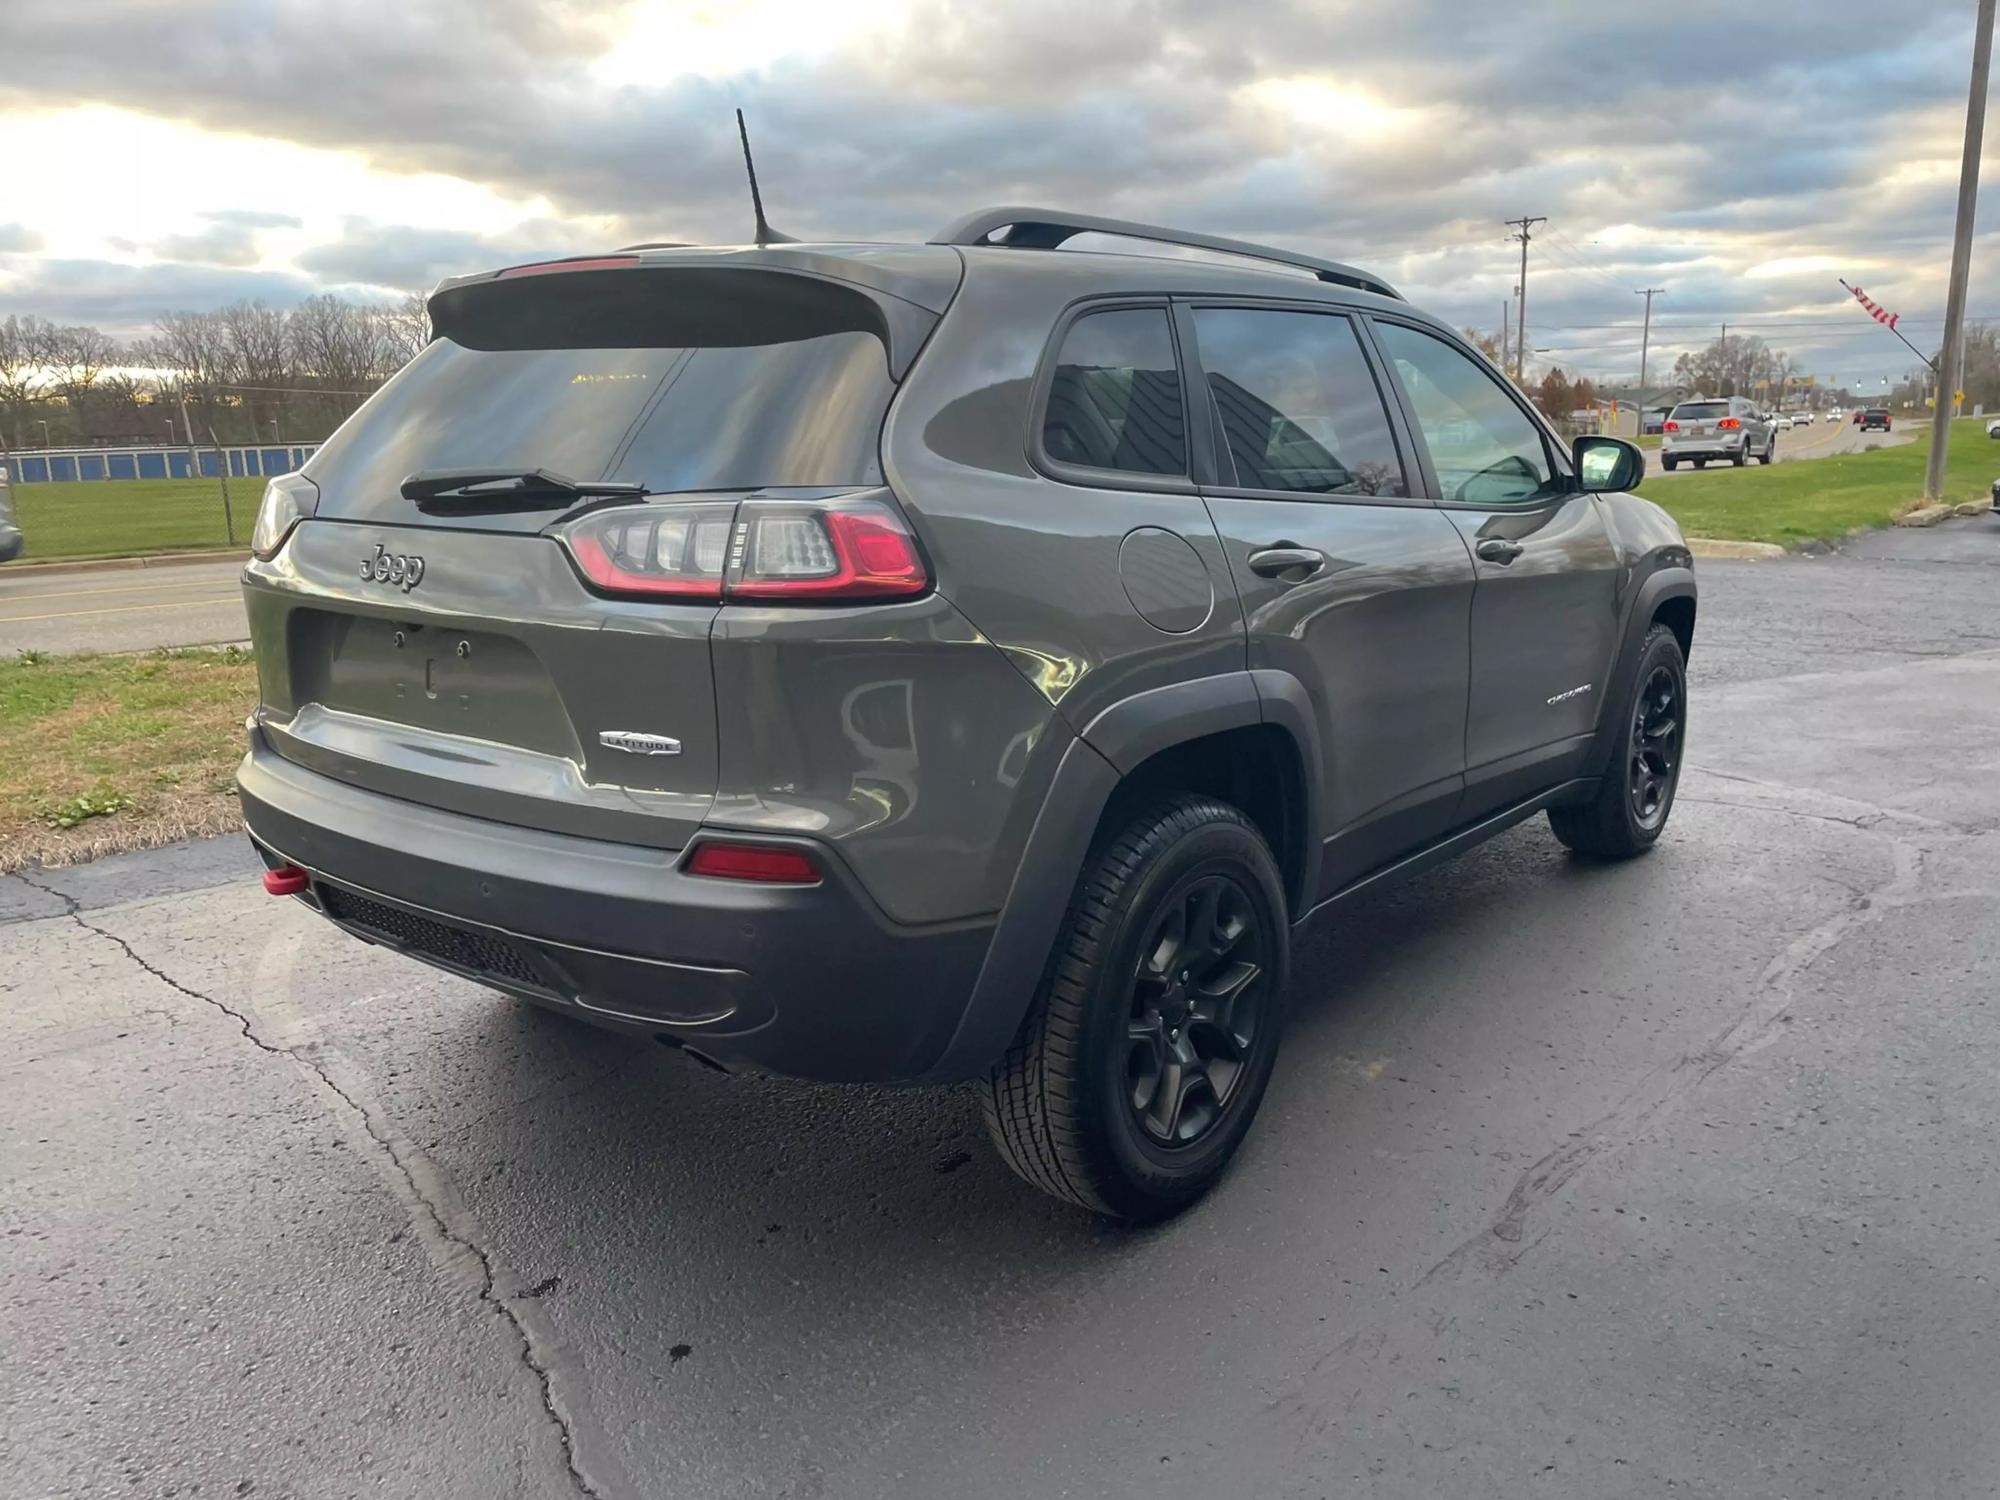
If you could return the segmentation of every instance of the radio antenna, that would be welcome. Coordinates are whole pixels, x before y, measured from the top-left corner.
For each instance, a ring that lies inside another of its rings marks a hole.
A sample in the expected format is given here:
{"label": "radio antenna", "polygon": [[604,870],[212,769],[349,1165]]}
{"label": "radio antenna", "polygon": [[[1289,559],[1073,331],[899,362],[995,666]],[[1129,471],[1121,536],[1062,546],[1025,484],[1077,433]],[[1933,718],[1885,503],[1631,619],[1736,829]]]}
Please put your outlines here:
{"label": "radio antenna", "polygon": [[765,215],[748,137],[743,111],[739,107],[735,111],[752,200],[755,223],[755,245],[760,246],[776,243],[797,243],[795,239],[772,228]]}

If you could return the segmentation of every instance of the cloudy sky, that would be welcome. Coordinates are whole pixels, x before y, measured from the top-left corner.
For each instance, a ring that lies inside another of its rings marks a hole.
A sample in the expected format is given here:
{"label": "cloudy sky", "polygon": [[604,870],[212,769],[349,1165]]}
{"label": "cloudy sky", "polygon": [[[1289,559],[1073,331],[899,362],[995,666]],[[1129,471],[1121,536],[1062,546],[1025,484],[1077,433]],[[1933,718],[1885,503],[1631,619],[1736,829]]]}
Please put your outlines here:
{"label": "cloudy sky", "polygon": [[[320,288],[380,299],[458,271],[647,239],[740,242],[749,222],[730,109],[747,109],[772,220],[798,237],[921,239],[967,208],[1000,201],[1065,206],[1291,244],[1370,267],[1439,314],[1490,329],[1517,277],[1506,217],[1546,214],[1530,259],[1529,340],[1549,360],[1602,378],[1637,370],[1638,287],[1665,288],[1655,305],[1655,356],[1710,339],[1724,321],[1792,350],[1803,366],[1852,384],[1901,375],[1914,360],[1848,302],[1834,277],[1861,283],[1927,348],[1940,329],[1969,66],[1973,0],[1583,3],[1559,0],[600,0],[4,0],[0,5],[0,310],[140,332],[163,310],[209,308],[247,294],[283,304]],[[1990,151],[1970,310],[2000,317],[2000,140]]]}

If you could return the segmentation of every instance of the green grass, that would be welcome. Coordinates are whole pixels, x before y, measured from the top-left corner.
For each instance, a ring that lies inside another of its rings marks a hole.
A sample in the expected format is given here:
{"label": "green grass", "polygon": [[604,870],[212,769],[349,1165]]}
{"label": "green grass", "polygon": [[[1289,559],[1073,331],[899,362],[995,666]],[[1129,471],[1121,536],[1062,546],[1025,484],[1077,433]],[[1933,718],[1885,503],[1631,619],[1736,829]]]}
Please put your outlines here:
{"label": "green grass", "polygon": [[[230,544],[217,479],[19,484],[11,488],[17,522],[24,536],[23,563],[227,548]],[[261,479],[231,479],[230,498],[235,520],[236,545],[246,545],[264,484]]]}
{"label": "green grass", "polygon": [[[1924,430],[1914,443],[1862,453],[1740,469],[1730,467],[1649,477],[1639,492],[1669,511],[1689,536],[1774,542],[1790,546],[1817,539],[1832,540],[1856,528],[1886,525],[1921,496],[1931,432]],[[2000,468],[2000,444],[1984,436],[1984,419],[1963,418],[1952,425],[1944,497],[1949,503],[1984,498]]]}
{"label": "green grass", "polygon": [[256,698],[255,668],[247,652],[227,647],[173,649],[132,656],[40,656],[28,652],[0,664],[0,872],[34,861],[63,864],[120,848],[148,847],[233,826],[238,816],[231,788],[233,770],[242,748],[242,721]]}

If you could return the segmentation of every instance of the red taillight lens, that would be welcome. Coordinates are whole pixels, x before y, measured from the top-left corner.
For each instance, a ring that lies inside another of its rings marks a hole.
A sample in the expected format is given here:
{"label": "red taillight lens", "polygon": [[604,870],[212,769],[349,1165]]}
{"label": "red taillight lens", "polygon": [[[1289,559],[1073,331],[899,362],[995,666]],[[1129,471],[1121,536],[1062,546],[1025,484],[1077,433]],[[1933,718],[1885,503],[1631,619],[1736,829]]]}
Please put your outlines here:
{"label": "red taillight lens", "polygon": [[688,874],[763,883],[818,884],[821,878],[818,868],[806,852],[793,847],[706,840],[696,846],[685,867]]}
{"label": "red taillight lens", "polygon": [[1741,425],[1739,419],[1732,417],[1723,417],[1717,424],[1719,429],[1730,430],[1737,429]]}
{"label": "red taillight lens", "polygon": [[1668,432],[1679,431],[1679,425],[1676,421],[1669,420],[1663,423],[1663,431]]}
{"label": "red taillight lens", "polygon": [[929,575],[906,524],[891,508],[874,500],[809,507],[747,503],[737,523],[742,555],[727,584],[730,599],[852,599],[897,597],[923,593],[929,586]]}
{"label": "red taillight lens", "polygon": [[496,279],[570,271],[621,268],[638,264],[639,258],[635,254],[599,257],[570,259],[527,264],[504,269],[497,273]]}
{"label": "red taillight lens", "polygon": [[590,584],[610,594],[694,600],[853,601],[907,597],[928,591],[931,579],[912,533],[893,506],[876,498],[859,497],[810,503],[761,499],[691,503],[668,501],[612,506],[585,513],[556,532]]}
{"label": "red taillight lens", "polygon": [[696,600],[720,600],[730,535],[737,508],[735,502],[620,506],[590,512],[565,527],[560,536],[589,582],[608,592]]}
{"label": "red taillight lens", "polygon": [[310,883],[309,873],[301,867],[287,864],[265,870],[261,878],[266,893],[276,896],[291,896],[300,894],[307,890]]}

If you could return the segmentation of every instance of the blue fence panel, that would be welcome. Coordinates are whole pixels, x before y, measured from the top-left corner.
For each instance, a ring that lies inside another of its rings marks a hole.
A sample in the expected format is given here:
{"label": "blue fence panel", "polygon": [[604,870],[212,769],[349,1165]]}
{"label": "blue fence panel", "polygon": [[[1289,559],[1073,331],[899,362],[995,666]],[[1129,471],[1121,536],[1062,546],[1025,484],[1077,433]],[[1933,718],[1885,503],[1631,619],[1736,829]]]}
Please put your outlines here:
{"label": "blue fence panel", "polygon": [[43,483],[49,481],[49,460],[45,457],[28,457],[21,459],[17,478],[23,483]]}
{"label": "blue fence panel", "polygon": [[268,448],[261,451],[261,472],[266,475],[276,475],[285,472],[292,467],[287,449]]}
{"label": "blue fence panel", "polygon": [[162,479],[168,477],[168,454],[158,451],[141,451],[134,455],[136,466],[136,477],[143,479]]}
{"label": "blue fence panel", "polygon": [[215,450],[200,450],[197,455],[199,473],[201,477],[217,477],[221,471],[220,466],[220,454]]}
{"label": "blue fence panel", "polygon": [[227,453],[230,477],[246,477],[246,470],[243,449],[229,449]]}
{"label": "blue fence panel", "polygon": [[168,477],[184,479],[191,475],[191,456],[186,450],[169,452],[165,455]]}
{"label": "blue fence panel", "polygon": [[107,477],[116,480],[131,480],[137,478],[136,456],[131,453],[114,453],[106,455]]}
{"label": "blue fence panel", "polygon": [[105,461],[102,455],[79,455],[77,462],[80,479],[88,481],[102,481],[105,477]]}
{"label": "blue fence panel", "polygon": [[56,455],[49,459],[50,482],[75,482],[77,478],[77,467],[75,457],[66,455]]}

